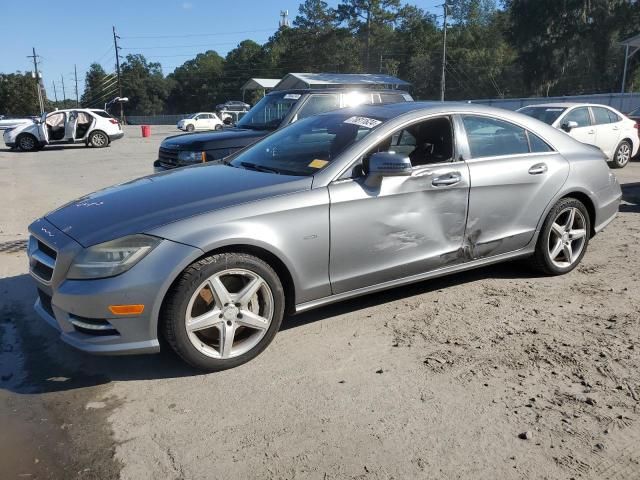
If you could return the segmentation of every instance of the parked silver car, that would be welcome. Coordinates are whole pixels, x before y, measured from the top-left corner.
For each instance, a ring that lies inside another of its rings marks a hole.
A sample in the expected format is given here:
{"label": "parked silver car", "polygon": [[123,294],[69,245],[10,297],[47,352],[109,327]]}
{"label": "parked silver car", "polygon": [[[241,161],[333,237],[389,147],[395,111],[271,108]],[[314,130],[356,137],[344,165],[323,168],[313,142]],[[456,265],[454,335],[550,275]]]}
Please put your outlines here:
{"label": "parked silver car", "polygon": [[259,354],[272,341],[286,312],[296,313],[352,297],[523,256],[544,273],[554,275],[570,272],[584,256],[590,238],[615,218],[621,196],[621,189],[602,152],[526,115],[477,105],[409,103],[346,109],[304,119],[274,133],[220,163],[188,167],[147,177],[84,196],[35,221],[30,227],[29,256],[31,274],[37,282],[39,297],[34,308],[59,331],[63,340],[83,350],[96,353],[137,353],[158,351],[160,334],[189,364],[211,371],[238,366]]}

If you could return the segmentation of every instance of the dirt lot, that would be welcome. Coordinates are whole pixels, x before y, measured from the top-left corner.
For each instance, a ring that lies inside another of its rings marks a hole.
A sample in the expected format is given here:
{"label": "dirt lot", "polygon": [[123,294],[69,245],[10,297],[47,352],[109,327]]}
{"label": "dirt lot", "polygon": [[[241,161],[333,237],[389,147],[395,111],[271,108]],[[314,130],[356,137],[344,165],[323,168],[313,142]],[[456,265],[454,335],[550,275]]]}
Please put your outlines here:
{"label": "dirt lot", "polygon": [[[522,263],[510,263],[390,291],[314,311],[290,319],[264,354],[243,367],[217,374],[202,375],[183,366],[171,353],[142,357],[90,357],[65,346],[31,310],[34,293],[21,243],[0,254],[0,478],[156,479],[160,478],[391,479],[428,478],[485,479],[536,478],[628,479],[640,477],[640,161],[619,172],[625,198],[619,218],[592,241],[581,267],[565,277],[537,277]],[[73,147],[29,154],[0,151],[0,243],[24,240],[29,221],[64,202],[95,189],[149,173],[159,142],[170,129],[154,127],[154,136],[142,140],[137,129],[105,151]]]}

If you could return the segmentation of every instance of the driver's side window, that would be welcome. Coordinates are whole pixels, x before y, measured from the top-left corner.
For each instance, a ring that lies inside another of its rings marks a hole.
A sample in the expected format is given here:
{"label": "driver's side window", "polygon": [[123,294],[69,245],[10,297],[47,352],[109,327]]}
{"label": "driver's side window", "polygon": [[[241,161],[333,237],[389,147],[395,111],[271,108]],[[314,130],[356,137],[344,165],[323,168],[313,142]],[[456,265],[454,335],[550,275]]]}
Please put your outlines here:
{"label": "driver's side window", "polygon": [[381,141],[364,155],[362,161],[358,163],[353,170],[352,177],[363,176],[366,169],[362,165],[366,165],[372,154],[379,152],[390,152],[400,154],[409,158],[413,167],[419,167],[425,165],[450,162],[454,160],[454,145],[453,126],[450,117],[438,117],[416,123],[399,130]]}

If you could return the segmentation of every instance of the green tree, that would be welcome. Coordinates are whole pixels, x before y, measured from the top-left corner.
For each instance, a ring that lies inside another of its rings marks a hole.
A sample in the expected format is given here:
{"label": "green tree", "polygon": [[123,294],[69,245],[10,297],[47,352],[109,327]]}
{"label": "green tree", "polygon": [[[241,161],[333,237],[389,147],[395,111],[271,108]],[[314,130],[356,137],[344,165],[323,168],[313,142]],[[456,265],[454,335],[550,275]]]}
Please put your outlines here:
{"label": "green tree", "polygon": [[349,29],[360,36],[364,38],[364,67],[367,72],[371,72],[371,55],[373,39],[390,33],[393,22],[396,20],[400,6],[400,0],[342,0],[337,9],[337,18],[341,21],[345,22]]}
{"label": "green tree", "polygon": [[201,110],[211,110],[223,97],[223,76],[224,60],[218,53],[210,50],[197,56],[175,69],[175,71],[166,78],[171,84],[168,97],[166,110],[171,113],[180,113],[195,112]]}
{"label": "green tree", "polygon": [[101,105],[110,100],[117,90],[117,77],[115,74],[107,75],[102,66],[96,63],[92,63],[85,75],[85,84],[84,91],[81,97],[81,106],[90,107]]}
{"label": "green tree", "polygon": [[0,113],[4,115],[38,115],[40,111],[35,81],[30,73],[26,73],[16,72],[17,73],[0,74]]}
{"label": "green tree", "polygon": [[159,63],[148,62],[142,54],[129,54],[121,67],[121,76],[123,96],[128,97],[129,101],[125,106],[125,110],[128,115],[154,115],[163,113],[168,95],[168,85],[164,77]]}

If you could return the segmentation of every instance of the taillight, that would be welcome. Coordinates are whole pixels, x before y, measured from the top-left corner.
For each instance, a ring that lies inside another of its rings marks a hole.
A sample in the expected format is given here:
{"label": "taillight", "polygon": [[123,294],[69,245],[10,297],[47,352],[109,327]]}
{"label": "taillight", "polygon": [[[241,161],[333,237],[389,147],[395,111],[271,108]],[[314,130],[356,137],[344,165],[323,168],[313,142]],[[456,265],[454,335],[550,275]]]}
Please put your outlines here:
{"label": "taillight", "polygon": [[109,119],[110,123],[115,124],[113,125],[118,125],[119,123],[117,119]]}

